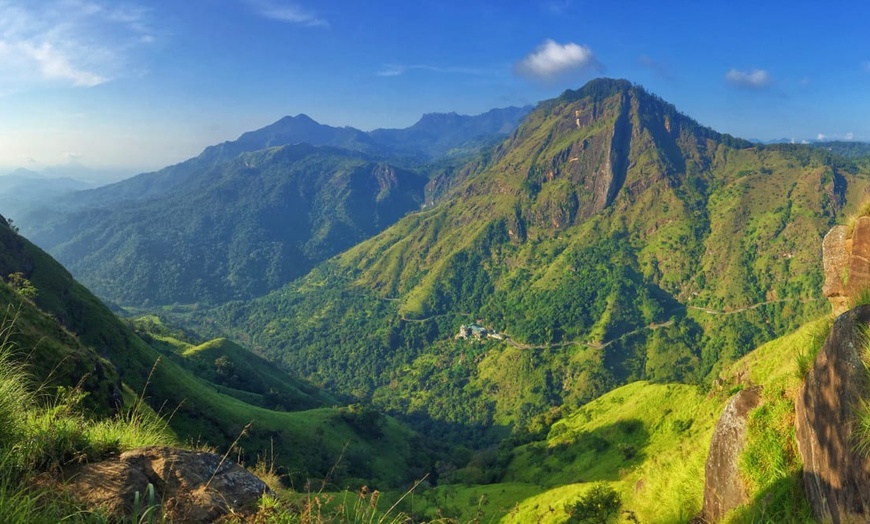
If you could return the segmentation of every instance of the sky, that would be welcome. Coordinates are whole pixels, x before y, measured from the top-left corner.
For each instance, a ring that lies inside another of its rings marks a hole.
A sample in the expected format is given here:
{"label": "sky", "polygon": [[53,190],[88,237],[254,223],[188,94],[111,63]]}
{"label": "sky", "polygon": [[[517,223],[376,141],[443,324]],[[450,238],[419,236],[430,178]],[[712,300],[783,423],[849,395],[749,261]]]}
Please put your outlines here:
{"label": "sky", "polygon": [[199,154],[206,146],[237,138],[241,133],[268,125],[286,115],[305,113],[321,123],[364,129],[410,126],[426,112],[478,114],[496,107],[535,104],[601,76],[629,79],[674,104],[682,112],[715,130],[750,139],[870,140],[870,2],[665,0],[661,1],[495,0],[0,0],[0,174],[19,168],[39,170],[55,166],[82,166],[114,176],[126,176],[170,165]]}

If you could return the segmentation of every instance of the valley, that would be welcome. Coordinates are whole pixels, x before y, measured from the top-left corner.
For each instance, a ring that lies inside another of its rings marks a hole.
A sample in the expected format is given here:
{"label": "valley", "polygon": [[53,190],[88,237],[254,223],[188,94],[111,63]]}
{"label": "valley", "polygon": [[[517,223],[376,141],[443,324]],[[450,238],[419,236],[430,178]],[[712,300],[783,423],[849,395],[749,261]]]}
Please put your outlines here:
{"label": "valley", "polygon": [[[252,522],[552,522],[578,522],[588,495],[608,495],[617,512],[599,522],[812,521],[816,509],[803,494],[803,462],[794,437],[795,401],[836,328],[824,294],[823,238],[832,227],[868,213],[870,152],[859,144],[757,144],[704,127],[656,95],[626,80],[600,78],[529,108],[511,107],[472,117],[429,113],[411,128],[367,132],[323,125],[301,114],[208,148],[189,161],[98,188],[57,195],[15,210],[14,223],[0,223],[0,303],[6,312],[5,349],[49,395],[26,405],[34,413],[79,413],[89,424],[140,416],[159,421],[156,442],[231,456],[271,482],[281,511],[254,507]],[[720,417],[733,398],[751,390],[759,398],[742,423],[749,428],[737,458],[744,496],[723,521],[705,498],[705,465]],[[75,463],[96,463],[137,447],[122,440],[95,444],[85,433],[20,467],[16,475],[62,475]],[[371,501],[371,512],[348,515],[342,497]],[[24,445],[0,433],[0,449],[10,455]],[[82,514],[85,522],[114,518],[97,512]],[[80,403],[63,396],[69,391],[81,392]]]}

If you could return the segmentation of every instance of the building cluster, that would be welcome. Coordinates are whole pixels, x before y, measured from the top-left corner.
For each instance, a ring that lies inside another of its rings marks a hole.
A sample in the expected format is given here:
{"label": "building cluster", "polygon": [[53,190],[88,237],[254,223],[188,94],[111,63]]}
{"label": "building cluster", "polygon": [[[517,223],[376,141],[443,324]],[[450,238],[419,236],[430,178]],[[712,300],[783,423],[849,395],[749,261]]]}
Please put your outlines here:
{"label": "building cluster", "polygon": [[461,325],[455,339],[466,339],[473,338],[477,340],[483,340],[487,338],[491,338],[499,340],[503,340],[504,336],[492,330],[490,330],[478,324],[471,324],[467,325]]}

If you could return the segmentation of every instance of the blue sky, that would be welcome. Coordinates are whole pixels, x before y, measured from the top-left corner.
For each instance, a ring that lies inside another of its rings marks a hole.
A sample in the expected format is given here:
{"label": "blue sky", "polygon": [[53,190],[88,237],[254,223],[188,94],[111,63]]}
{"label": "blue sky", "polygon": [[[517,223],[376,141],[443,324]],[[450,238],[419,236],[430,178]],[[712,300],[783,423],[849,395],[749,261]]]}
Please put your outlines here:
{"label": "blue sky", "polygon": [[503,1],[199,0],[0,0],[0,173],[19,167],[35,169],[71,163],[128,174],[161,167],[197,155],[205,146],[227,140],[288,115],[304,113],[323,123],[368,128],[410,126],[425,112],[481,113],[496,106],[535,104],[598,76],[625,78],[642,85],[705,125],[746,138],[847,139],[870,141],[870,2],[617,1],[558,0],[535,2]]}

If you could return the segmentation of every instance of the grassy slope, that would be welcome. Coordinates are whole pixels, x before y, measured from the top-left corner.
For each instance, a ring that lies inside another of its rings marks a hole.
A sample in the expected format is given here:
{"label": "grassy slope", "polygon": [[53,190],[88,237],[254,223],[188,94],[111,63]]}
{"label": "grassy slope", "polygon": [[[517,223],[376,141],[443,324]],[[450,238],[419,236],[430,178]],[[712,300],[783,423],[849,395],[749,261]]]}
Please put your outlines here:
{"label": "grassy slope", "polygon": [[[634,512],[641,522],[686,522],[700,511],[703,500],[704,466],[713,429],[731,393],[742,386],[735,383],[741,371],[752,383],[764,386],[762,407],[753,414],[751,424],[784,428],[764,436],[760,430],[750,438],[749,450],[744,456],[742,470],[753,489],[750,506],[731,517],[734,522],[751,522],[763,518],[785,521],[804,520],[806,509],[796,475],[800,468],[799,457],[795,456],[791,421],[794,395],[799,385],[798,363],[800,356],[818,347],[829,329],[831,320],[825,318],[809,323],[793,333],[765,344],[722,371],[723,388],[706,392],[695,386],[636,382],[617,388],[554,424],[545,439],[515,448],[503,482],[485,486],[443,485],[417,495],[417,510],[433,516],[438,508],[445,514],[459,517],[461,522],[481,515],[482,521],[562,523],[566,518],[565,505],[577,500],[594,482],[605,482],[622,494],[623,508]],[[761,468],[746,464],[770,462],[781,458],[780,468]]]}
{"label": "grassy slope", "polygon": [[[391,419],[383,418],[363,430],[343,408],[324,408],[288,413],[263,409],[218,392],[215,387],[201,380],[168,358],[164,358],[129,329],[49,256],[7,227],[0,225],[0,273],[5,275],[21,270],[39,291],[35,303],[45,314],[33,317],[44,324],[49,315],[60,325],[30,328],[31,321],[22,322],[22,330],[40,330],[45,339],[35,347],[85,353],[93,362],[98,354],[112,363],[118,375],[134,392],[146,392],[146,399],[155,410],[169,416],[172,429],[184,440],[213,446],[222,452],[251,424],[239,444],[251,462],[274,450],[274,459],[295,482],[302,482],[307,477],[326,477],[334,467],[332,481],[354,484],[357,478],[376,485],[399,486],[422,474],[429,465],[413,433]],[[108,388],[106,381],[114,372],[109,365],[94,390]],[[88,362],[80,356],[60,361]],[[32,342],[38,336],[34,333],[22,343]],[[12,296],[5,289],[0,298]]]}
{"label": "grassy slope", "polygon": [[291,376],[271,363],[225,338],[213,339],[200,344],[193,343],[191,334],[165,326],[159,318],[152,314],[130,320],[135,332],[153,347],[202,379],[210,383],[220,392],[257,406],[280,411],[298,411],[319,407],[340,405],[340,401],[325,392]]}

